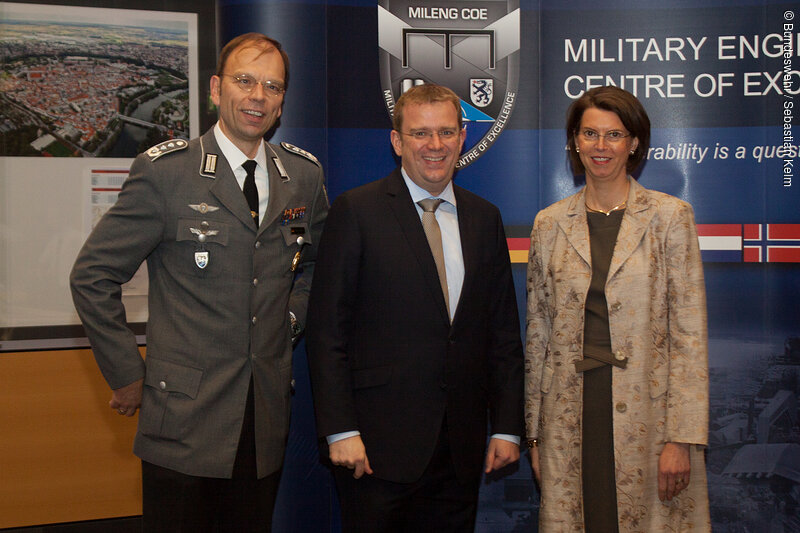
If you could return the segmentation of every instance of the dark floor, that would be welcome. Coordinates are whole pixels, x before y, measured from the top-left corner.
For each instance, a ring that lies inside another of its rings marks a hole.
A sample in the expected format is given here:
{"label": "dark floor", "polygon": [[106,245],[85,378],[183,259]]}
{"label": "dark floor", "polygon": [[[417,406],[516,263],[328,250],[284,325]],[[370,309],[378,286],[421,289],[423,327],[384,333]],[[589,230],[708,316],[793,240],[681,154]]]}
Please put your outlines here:
{"label": "dark floor", "polygon": [[4,533],[141,533],[141,516],[103,520],[80,522],[57,524],[22,528],[0,529]]}

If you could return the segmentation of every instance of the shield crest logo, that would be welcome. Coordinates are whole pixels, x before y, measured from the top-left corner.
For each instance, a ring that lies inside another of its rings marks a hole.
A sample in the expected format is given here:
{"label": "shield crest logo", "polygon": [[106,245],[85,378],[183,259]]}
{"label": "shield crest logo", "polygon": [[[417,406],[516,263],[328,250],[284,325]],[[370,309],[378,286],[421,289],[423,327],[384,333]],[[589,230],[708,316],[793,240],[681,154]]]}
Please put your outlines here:
{"label": "shield crest logo", "polygon": [[195,263],[198,268],[203,269],[207,266],[209,259],[209,253],[206,251],[199,251],[195,253]]}
{"label": "shield crest logo", "polygon": [[493,96],[493,79],[489,78],[473,79],[470,80],[470,95],[472,103],[478,107],[486,107],[492,102]]}
{"label": "shield crest logo", "polygon": [[463,168],[481,157],[497,139],[507,125],[517,98],[520,57],[520,15],[519,0],[488,0],[479,3],[468,0],[444,2],[433,7],[415,0],[378,0],[378,38],[381,84],[387,111],[392,115],[396,100],[410,87],[424,83],[434,83],[447,86],[461,98],[462,115],[467,133],[464,149],[456,168]]}

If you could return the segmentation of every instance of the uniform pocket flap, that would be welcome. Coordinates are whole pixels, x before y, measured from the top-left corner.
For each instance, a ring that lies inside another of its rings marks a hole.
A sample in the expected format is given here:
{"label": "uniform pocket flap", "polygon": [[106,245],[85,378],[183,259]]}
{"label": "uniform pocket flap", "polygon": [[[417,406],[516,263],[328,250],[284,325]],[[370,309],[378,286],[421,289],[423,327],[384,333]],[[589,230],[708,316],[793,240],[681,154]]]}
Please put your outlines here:
{"label": "uniform pocket flap", "polygon": [[312,244],[312,237],[308,227],[308,223],[302,222],[292,223],[278,227],[279,228],[287,246],[290,246],[297,243],[298,238],[302,236],[304,244]]}
{"label": "uniform pocket flap", "polygon": [[149,356],[146,359],[146,369],[145,384],[159,391],[166,392],[175,392],[183,394],[195,400],[197,395],[203,374],[203,370],[162,360]]}
{"label": "uniform pocket flap", "polygon": [[386,365],[382,366],[355,370],[353,373],[353,387],[356,389],[371,387],[382,385],[388,383],[391,375],[391,366]]}

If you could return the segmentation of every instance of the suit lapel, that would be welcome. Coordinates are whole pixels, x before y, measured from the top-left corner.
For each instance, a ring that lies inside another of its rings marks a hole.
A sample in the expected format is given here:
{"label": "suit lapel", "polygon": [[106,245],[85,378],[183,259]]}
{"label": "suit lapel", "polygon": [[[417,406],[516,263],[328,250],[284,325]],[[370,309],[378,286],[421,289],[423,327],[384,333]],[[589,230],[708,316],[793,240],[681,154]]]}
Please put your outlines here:
{"label": "suit lapel", "polygon": [[591,266],[591,258],[588,229],[584,204],[585,200],[585,187],[571,201],[567,209],[567,219],[559,221],[559,225],[564,232],[570,244],[587,264]]}
{"label": "suit lapel", "polygon": [[404,182],[399,167],[386,179],[387,199],[391,211],[403,233],[421,270],[429,291],[439,309],[442,319],[449,324],[450,320],[441,287],[435,263],[417,211],[413,204],[410,194]]}
{"label": "suit lapel", "polygon": [[272,223],[286,207],[291,196],[290,192],[291,188],[289,184],[290,180],[282,176],[274,161],[278,156],[272,147],[267,143],[265,143],[266,156],[268,171],[269,193],[269,199],[267,209],[263,219],[260,224],[259,233]]}
{"label": "suit lapel", "polygon": [[206,161],[208,154],[217,154],[215,174],[204,173],[202,168],[200,174],[205,177],[213,177],[214,182],[210,188],[210,192],[232,213],[247,227],[256,230],[247,202],[228,162],[217,145],[212,128],[201,139],[203,152],[201,161]]}
{"label": "suit lapel", "polygon": [[459,311],[464,295],[470,294],[471,284],[475,282],[476,263],[480,255],[480,246],[485,243],[480,238],[479,230],[474,216],[475,210],[470,208],[468,197],[462,194],[460,188],[454,185],[453,187],[456,200],[459,231],[464,269],[464,276],[461,293],[454,315],[453,324],[459,319]]}
{"label": "suit lapel", "polygon": [[627,202],[626,211],[622,219],[609,270],[607,279],[611,279],[638,246],[643,237],[656,210],[651,208],[647,190],[630,177],[631,184]]}

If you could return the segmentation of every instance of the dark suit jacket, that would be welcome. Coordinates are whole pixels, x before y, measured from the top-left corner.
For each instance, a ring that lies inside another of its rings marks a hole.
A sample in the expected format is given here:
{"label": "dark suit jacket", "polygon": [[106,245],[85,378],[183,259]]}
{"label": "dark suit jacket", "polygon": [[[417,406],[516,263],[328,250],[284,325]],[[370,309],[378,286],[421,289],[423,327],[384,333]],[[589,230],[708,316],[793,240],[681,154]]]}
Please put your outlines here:
{"label": "dark suit jacket", "polygon": [[[79,254],[70,277],[73,297],[102,373],[113,390],[144,377],[144,389],[134,452],[143,460],[190,475],[222,478],[231,477],[251,378],[254,384],[258,476],[266,476],[281,468],[288,432],[291,388],[292,346],[288,314],[291,310],[303,324],[317,244],[328,208],[321,166],[282,145],[266,145],[270,189],[269,204],[260,226],[256,229],[240,186],[217,144],[212,130],[179,149],[151,150],[137,157],[116,203],[95,227]],[[146,362],[139,355],[134,336],[127,326],[119,289],[146,259],[149,273],[149,311]],[[300,248],[295,239],[301,230],[306,241],[299,270],[293,273],[289,267]],[[208,264],[202,269],[196,263],[196,251],[208,251]],[[198,230],[208,228],[206,242],[199,241]],[[283,178],[274,158],[278,159],[289,178]]]}
{"label": "dark suit jacket", "polygon": [[419,479],[430,459],[445,416],[458,477],[464,480],[480,476],[485,447],[488,414],[493,433],[522,434],[522,356],[518,316],[508,251],[500,213],[495,206],[460,187],[455,187],[459,226],[465,269],[464,285],[452,325],[448,316],[433,257],[416,210],[398,168],[386,178],[343,193],[333,204],[320,244],[312,294],[309,303],[309,330],[307,342],[319,437],[355,429],[360,431],[375,477],[405,483]]}

